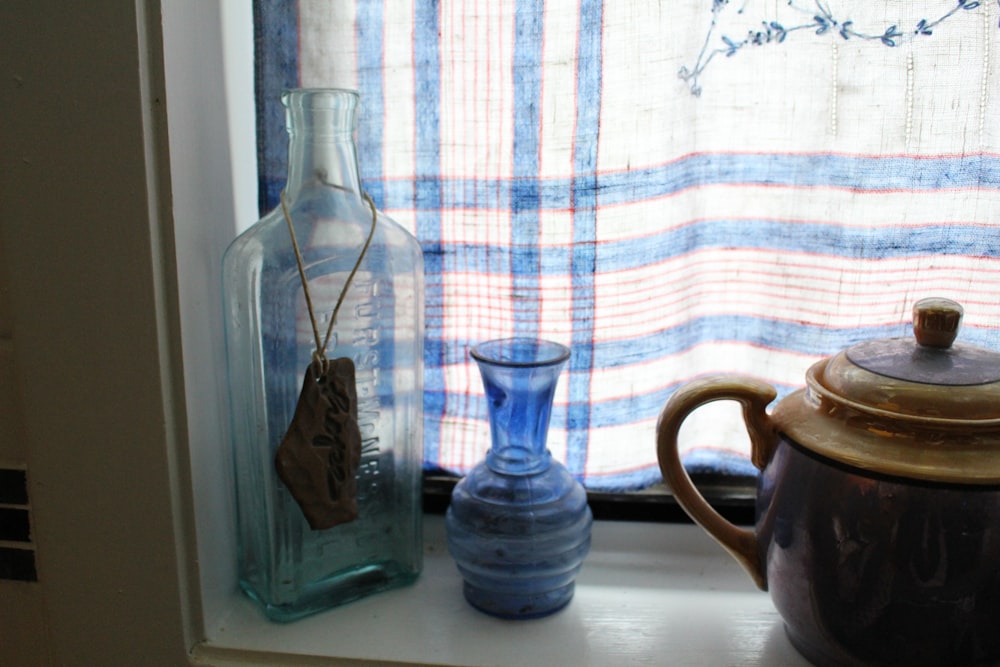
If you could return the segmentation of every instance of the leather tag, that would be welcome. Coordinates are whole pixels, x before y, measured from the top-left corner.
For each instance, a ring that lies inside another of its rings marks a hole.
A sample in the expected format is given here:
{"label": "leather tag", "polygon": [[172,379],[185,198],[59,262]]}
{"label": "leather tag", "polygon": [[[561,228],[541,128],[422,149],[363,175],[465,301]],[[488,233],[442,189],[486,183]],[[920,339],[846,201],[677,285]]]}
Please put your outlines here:
{"label": "leather tag", "polygon": [[302,388],[292,421],[276,453],[275,464],[278,475],[300,507],[311,528],[321,530],[355,520],[358,516],[356,475],[361,456],[361,437],[357,419],[357,400],[354,363],[346,357],[326,362],[326,373],[321,362],[314,360],[307,368]]}

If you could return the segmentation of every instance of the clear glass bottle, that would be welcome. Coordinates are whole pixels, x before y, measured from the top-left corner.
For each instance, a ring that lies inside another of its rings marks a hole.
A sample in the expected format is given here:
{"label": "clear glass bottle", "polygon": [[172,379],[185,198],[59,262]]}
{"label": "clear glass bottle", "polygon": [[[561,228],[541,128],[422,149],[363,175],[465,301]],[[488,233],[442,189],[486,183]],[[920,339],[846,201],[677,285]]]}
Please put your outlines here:
{"label": "clear glass bottle", "polygon": [[[226,251],[223,271],[232,437],[237,502],[240,586],[275,620],[286,621],[414,581],[422,567],[422,514],[423,260],[420,246],[410,233],[386,216],[374,213],[362,193],[354,137],[359,96],[354,91],[299,89],[283,94],[289,137],[289,172],[284,194],[288,216],[280,205],[237,238]],[[342,292],[344,296],[324,351],[328,360],[350,359],[354,367],[356,430],[361,445],[348,480],[356,515],[330,527],[314,528],[290,487],[277,472],[276,455],[297,415],[300,392],[313,381],[307,376],[317,350],[317,332],[325,332]],[[293,226],[315,318],[312,324],[289,225]],[[371,232],[371,239],[353,277],[349,278]]]}

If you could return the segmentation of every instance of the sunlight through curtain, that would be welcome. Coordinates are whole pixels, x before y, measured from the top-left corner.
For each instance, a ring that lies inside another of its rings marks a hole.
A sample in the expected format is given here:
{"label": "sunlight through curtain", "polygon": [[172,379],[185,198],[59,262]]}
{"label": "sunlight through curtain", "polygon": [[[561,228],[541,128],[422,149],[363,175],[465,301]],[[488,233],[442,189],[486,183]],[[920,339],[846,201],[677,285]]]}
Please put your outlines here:
{"label": "sunlight through curtain", "polygon": [[[541,336],[572,346],[572,358],[557,391],[548,448],[593,490],[622,491],[658,483],[654,426],[665,401],[680,384],[713,373],[744,373],[774,384],[781,396],[803,384],[805,368],[818,359],[865,338],[906,335],[913,301],[930,295],[954,298],[967,308],[962,340],[1000,350],[1000,5],[997,0],[774,1],[357,0],[340,2],[256,0],[256,59],[262,212],[275,206],[285,175],[286,138],[279,95],[288,86],[357,88],[362,106],[358,140],[364,186],[382,210],[416,233],[427,259],[425,467],[462,474],[481,459],[490,442],[482,386],[467,350],[479,340],[516,335]],[[749,444],[734,405],[714,404],[698,411],[681,432],[689,468],[751,474]]]}

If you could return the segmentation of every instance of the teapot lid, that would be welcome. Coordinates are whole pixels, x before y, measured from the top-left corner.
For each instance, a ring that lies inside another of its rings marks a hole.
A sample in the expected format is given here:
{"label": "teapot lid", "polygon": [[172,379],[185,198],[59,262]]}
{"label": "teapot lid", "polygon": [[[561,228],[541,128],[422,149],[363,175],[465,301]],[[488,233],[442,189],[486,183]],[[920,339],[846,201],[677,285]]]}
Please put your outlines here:
{"label": "teapot lid", "polygon": [[834,460],[879,473],[931,481],[967,484],[1000,484],[1000,353],[955,341],[964,309],[956,302],[939,298],[920,299],[913,307],[914,338],[881,339],[862,342],[812,366],[807,373],[807,387],[786,397],[774,410],[773,418],[781,431],[806,448]]}
{"label": "teapot lid", "polygon": [[854,364],[874,373],[893,379],[929,384],[955,386],[968,386],[986,384],[1000,381],[1000,355],[988,349],[960,343],[954,343],[964,311],[961,305],[951,300],[939,298],[927,298],[917,302],[913,309],[913,340],[905,338],[877,339],[860,343],[846,350],[847,359]]}

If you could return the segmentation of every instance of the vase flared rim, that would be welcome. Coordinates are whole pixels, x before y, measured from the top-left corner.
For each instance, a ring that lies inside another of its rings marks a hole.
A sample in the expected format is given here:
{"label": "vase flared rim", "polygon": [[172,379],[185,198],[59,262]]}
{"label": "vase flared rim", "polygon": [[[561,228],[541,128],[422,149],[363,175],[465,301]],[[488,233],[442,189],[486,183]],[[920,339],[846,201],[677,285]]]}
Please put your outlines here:
{"label": "vase flared rim", "polygon": [[[472,358],[478,362],[494,365],[514,368],[543,367],[563,364],[569,357],[571,352],[569,348],[559,343],[543,339],[527,337],[512,337],[486,341],[475,345],[470,351]],[[511,358],[505,358],[501,351],[514,349],[523,350],[534,349],[536,353],[531,358],[512,358],[521,355],[506,355]]]}

